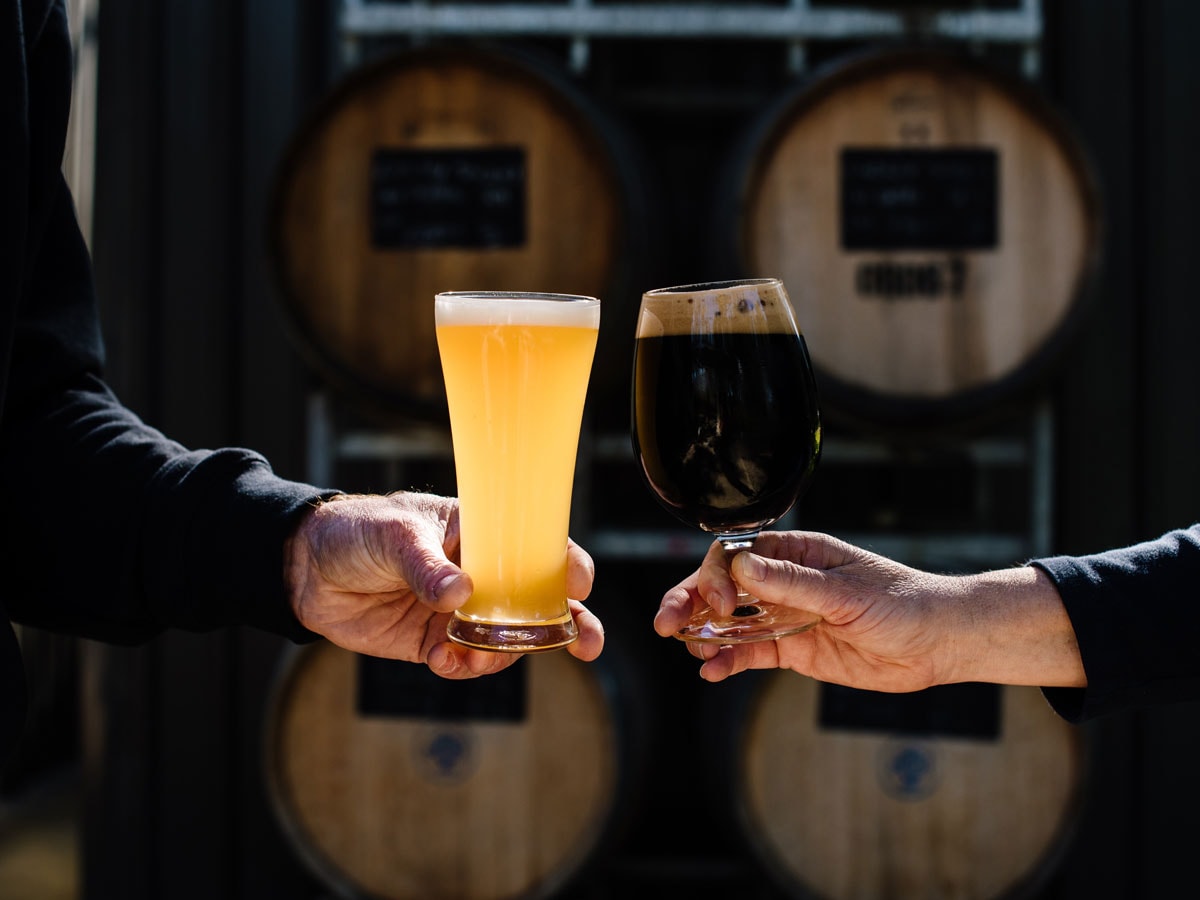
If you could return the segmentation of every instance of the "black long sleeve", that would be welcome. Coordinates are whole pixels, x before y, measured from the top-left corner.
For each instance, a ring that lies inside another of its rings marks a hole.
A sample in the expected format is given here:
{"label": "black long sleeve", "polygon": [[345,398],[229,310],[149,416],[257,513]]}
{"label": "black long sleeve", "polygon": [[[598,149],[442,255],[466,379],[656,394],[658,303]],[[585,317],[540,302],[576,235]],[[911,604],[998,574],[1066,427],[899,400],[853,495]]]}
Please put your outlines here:
{"label": "black long sleeve", "polygon": [[1081,557],[1060,556],[1033,561],[1054,580],[1076,633],[1088,686],[1082,690],[1046,689],[1045,694],[1059,714],[1074,722],[1121,710],[1171,702],[1200,700],[1200,655],[1195,650],[1200,631],[1200,524],[1189,528],[1172,531],[1157,539],[1125,548]]}
{"label": "black long sleeve", "polygon": [[0,441],[0,483],[5,501],[0,512],[9,581],[3,602],[14,620],[116,640],[138,640],[168,626],[202,629],[245,623],[296,636],[303,634],[284,602],[282,578],[282,544],[301,510],[320,493],[313,487],[276,478],[263,458],[247,450],[189,451],[143,423],[119,402],[101,379],[103,355],[90,262],[60,168],[70,100],[71,61],[65,4],[29,1],[23,26],[27,107],[23,130],[29,135],[27,201],[23,218],[7,207],[4,222],[24,246],[19,291],[3,300],[16,307]]}
{"label": "black long sleeve", "polygon": [[61,170],[71,91],[71,51],[64,0],[19,0],[0,4],[0,547],[6,576],[0,587],[0,759],[16,737],[23,705],[21,663],[6,619],[111,641],[139,642],[170,626],[200,631],[245,623],[298,640],[312,637],[296,620],[287,603],[283,584],[283,546],[302,511],[322,493],[315,487],[278,478],[260,455],[245,449],[189,450],[148,426],[121,404],[101,378],[104,360],[90,262]]}

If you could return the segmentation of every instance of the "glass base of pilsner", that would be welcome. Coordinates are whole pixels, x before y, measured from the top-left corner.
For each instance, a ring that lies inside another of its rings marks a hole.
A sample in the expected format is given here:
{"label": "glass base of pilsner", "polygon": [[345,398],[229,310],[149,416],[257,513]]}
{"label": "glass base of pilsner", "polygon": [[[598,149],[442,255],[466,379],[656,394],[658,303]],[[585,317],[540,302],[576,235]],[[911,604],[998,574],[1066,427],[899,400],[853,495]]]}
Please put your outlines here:
{"label": "glass base of pilsner", "polygon": [[688,623],[674,635],[678,639],[691,642],[713,643],[724,645],[776,639],[808,630],[820,622],[820,618],[811,613],[786,607],[762,603],[751,597],[742,596],[733,616],[718,617],[711,608],[706,607],[696,612]]}
{"label": "glass base of pilsner", "polygon": [[513,623],[491,622],[468,619],[455,613],[447,626],[447,635],[452,641],[468,647],[490,651],[523,653],[557,649],[569,645],[578,638],[578,629],[572,616],[568,613],[564,619],[533,623]]}

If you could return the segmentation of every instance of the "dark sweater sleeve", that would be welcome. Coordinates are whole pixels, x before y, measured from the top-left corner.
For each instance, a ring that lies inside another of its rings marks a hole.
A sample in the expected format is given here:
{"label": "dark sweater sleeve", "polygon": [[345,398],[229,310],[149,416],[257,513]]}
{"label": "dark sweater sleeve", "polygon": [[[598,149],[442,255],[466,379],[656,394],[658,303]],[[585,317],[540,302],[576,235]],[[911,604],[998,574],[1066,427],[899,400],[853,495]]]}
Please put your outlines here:
{"label": "dark sweater sleeve", "polygon": [[283,547],[300,516],[321,493],[315,487],[275,477],[264,458],[247,450],[190,451],[170,441],[125,410],[101,383],[87,378],[85,387],[67,390],[52,415],[19,418],[3,448],[3,471],[23,474],[27,489],[7,485],[2,523],[10,576],[5,594],[8,613],[15,621],[115,642],[140,642],[168,626],[201,631],[232,625],[250,625],[300,641],[312,637],[293,616],[283,586]]}
{"label": "dark sweater sleeve", "polygon": [[312,636],[297,623],[284,594],[283,545],[305,509],[325,491],[277,477],[260,455],[245,449],[190,450],[167,438],[124,407],[102,379],[103,352],[90,263],[60,166],[69,102],[71,59],[64,3],[56,0],[25,16],[26,110],[19,123],[28,141],[28,174],[2,213],[6,243],[24,248],[17,271],[5,271],[3,309],[13,317],[0,440],[0,529],[5,567],[2,607],[15,621],[112,641],[139,642],[168,627],[203,630],[247,624],[301,640]]}
{"label": "dark sweater sleeve", "polygon": [[1164,703],[1200,700],[1200,656],[1195,649],[1200,633],[1200,524],[1170,532],[1157,539],[1118,550],[1079,557],[1062,556],[1036,560],[1030,563],[1044,570],[1056,585],[1076,633],[1088,685],[1085,689],[1045,689],[1045,694],[1055,710],[1070,721],[1079,722],[1116,711]]}
{"label": "dark sweater sleeve", "polygon": [[206,630],[228,625],[250,625],[300,640],[312,637],[293,617],[283,589],[283,546],[302,513],[326,490],[276,477],[264,458],[248,449],[189,450],[147,425],[119,402],[100,376],[102,348],[97,327],[89,263],[64,185],[43,234],[43,264],[35,267],[18,320],[0,448],[1,521],[8,564],[4,606],[15,621],[112,641],[141,641],[167,627]]}
{"label": "dark sweater sleeve", "polygon": [[0,447],[1,522],[8,565],[5,607],[15,621],[112,641],[141,641],[167,627],[206,630],[228,625],[250,625],[300,640],[311,637],[293,617],[283,589],[283,546],[302,513],[326,490],[276,477],[263,456],[245,449],[189,450],[150,427],[120,403],[100,376],[102,354],[91,284],[90,266],[64,185],[44,233],[43,248],[53,248],[51,262],[35,267],[17,325]]}

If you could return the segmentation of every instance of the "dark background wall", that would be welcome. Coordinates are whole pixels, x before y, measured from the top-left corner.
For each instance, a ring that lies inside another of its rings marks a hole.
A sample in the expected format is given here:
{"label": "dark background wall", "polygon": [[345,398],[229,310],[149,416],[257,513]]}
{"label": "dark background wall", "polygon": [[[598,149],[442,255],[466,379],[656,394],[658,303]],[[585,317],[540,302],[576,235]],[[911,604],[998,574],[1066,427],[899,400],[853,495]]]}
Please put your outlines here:
{"label": "dark background wall", "polygon": [[[332,12],[284,0],[103,0],[100,23],[101,55],[94,255],[115,387],[132,407],[182,442],[195,446],[246,445],[263,451],[286,477],[306,477],[305,403],[317,383],[283,329],[265,253],[266,201],[277,162],[302,115],[336,75],[338,50]],[[1197,221],[1199,135],[1195,111],[1200,74],[1194,42],[1200,33],[1200,7],[1188,0],[1045,0],[1040,86],[1072,123],[1094,162],[1104,204],[1102,266],[1082,329],[1044,389],[1055,423],[1053,550],[1069,554],[1123,544],[1193,521],[1200,504],[1200,421],[1193,398]],[[87,668],[98,687],[88,695],[84,748],[88,800],[84,878],[88,898],[316,897],[322,889],[308,876],[271,815],[262,776],[261,728],[282,646],[267,635],[235,632],[203,636],[172,634],[141,649],[87,648]],[[1040,894],[1046,897],[1172,897],[1190,878],[1200,784],[1192,759],[1200,722],[1190,705],[1117,716],[1086,726],[1093,769],[1072,842]],[[629,47],[628,65],[601,55],[587,87],[618,108],[638,81],[638,47]],[[719,115],[732,122],[772,96],[790,76],[779,67],[747,76],[737,102],[722,106]],[[687,281],[702,259],[681,238],[654,274]],[[672,669],[664,681],[695,680],[691,661],[674,647],[654,645]],[[682,235],[696,218],[678,193],[671,212]],[[648,133],[663,120],[631,110],[626,121]],[[674,581],[677,561],[654,574],[663,588]],[[1155,614],[1152,596],[1129,619]],[[771,896],[764,878],[746,888]],[[695,820],[681,813],[674,826],[689,829]],[[647,628],[649,611],[628,621]],[[687,47],[670,51],[688,65]]]}
{"label": "dark background wall", "polygon": [[[1194,520],[1198,488],[1193,460],[1200,438],[1195,403],[1182,388],[1189,380],[1189,348],[1198,318],[1188,290],[1197,266],[1183,235],[1195,228],[1196,175],[1189,161],[1197,146],[1196,121],[1185,111],[1194,104],[1200,84],[1190,43],[1200,10],[1185,2],[1155,3],[1061,3],[1048,8],[1054,43],[1049,57],[1050,91],[1076,122],[1098,166],[1107,205],[1104,273],[1096,290],[1096,308],[1053,387],[1059,431],[1056,549],[1069,553],[1131,541]],[[1177,891],[1187,877],[1178,855],[1189,841],[1188,808],[1199,786],[1187,758],[1196,737],[1194,707],[1147,711],[1096,723],[1098,784],[1079,840],[1111,865],[1085,893],[1100,896],[1166,896]],[[1130,611],[1131,617],[1153,613],[1153,597],[1145,597],[1145,608]]]}

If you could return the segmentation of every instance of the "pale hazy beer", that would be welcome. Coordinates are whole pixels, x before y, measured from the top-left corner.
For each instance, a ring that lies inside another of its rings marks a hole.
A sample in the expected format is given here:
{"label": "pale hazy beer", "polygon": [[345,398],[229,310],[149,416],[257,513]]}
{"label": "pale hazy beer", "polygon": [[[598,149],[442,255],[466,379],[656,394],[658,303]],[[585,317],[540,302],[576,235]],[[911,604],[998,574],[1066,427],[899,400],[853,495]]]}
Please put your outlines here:
{"label": "pale hazy beer", "polygon": [[461,567],[473,578],[474,595],[452,618],[447,634],[458,643],[495,650],[529,651],[564,646],[578,635],[567,605],[566,578],[567,545],[574,472],[586,392],[598,336],[600,302],[594,298],[569,295],[503,292],[446,292],[435,297],[435,323],[449,409],[461,523]]}

